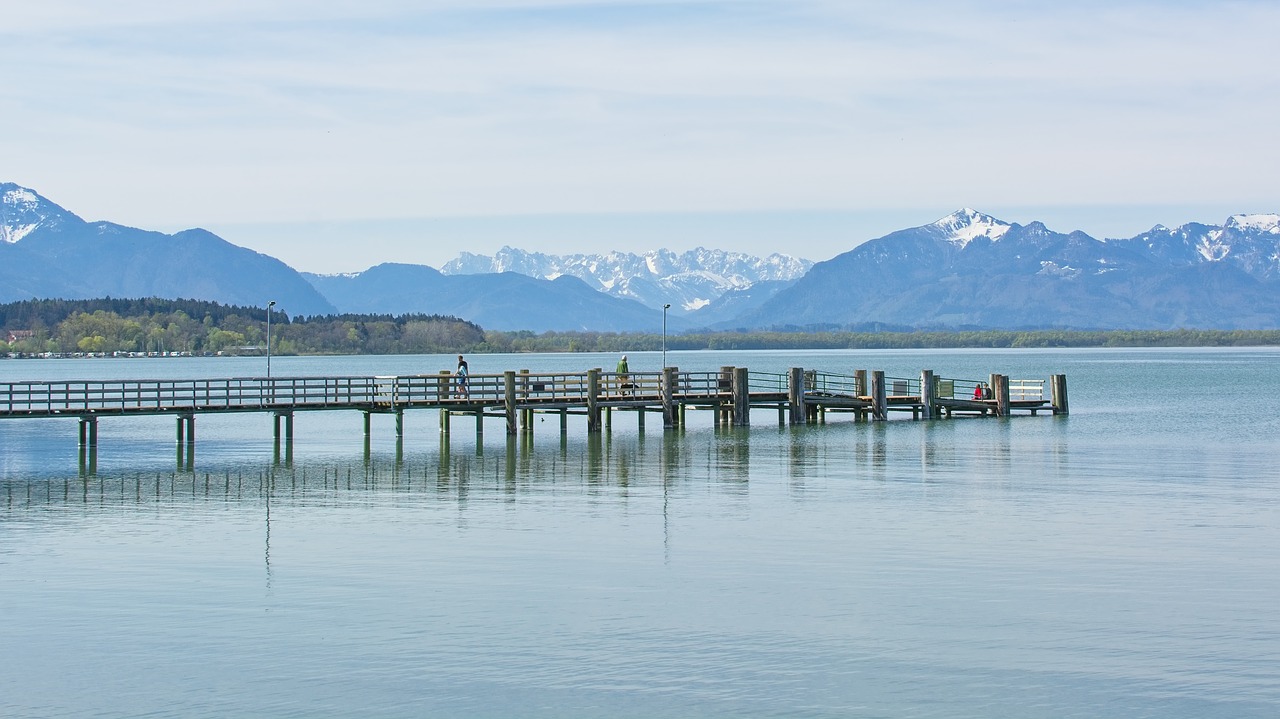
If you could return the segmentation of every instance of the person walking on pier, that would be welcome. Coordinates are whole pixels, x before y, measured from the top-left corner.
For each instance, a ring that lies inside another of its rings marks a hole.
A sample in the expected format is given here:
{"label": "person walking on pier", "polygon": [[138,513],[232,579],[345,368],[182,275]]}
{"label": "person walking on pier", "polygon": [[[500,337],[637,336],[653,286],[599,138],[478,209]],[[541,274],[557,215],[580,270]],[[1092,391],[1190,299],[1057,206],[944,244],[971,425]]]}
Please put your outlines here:
{"label": "person walking on pier", "polygon": [[458,363],[456,372],[457,378],[457,382],[458,396],[462,398],[469,398],[469,369],[467,363],[462,355],[458,355]]}
{"label": "person walking on pier", "polygon": [[634,386],[630,379],[627,357],[624,353],[619,361],[616,368],[616,374],[623,396],[629,393],[634,394]]}

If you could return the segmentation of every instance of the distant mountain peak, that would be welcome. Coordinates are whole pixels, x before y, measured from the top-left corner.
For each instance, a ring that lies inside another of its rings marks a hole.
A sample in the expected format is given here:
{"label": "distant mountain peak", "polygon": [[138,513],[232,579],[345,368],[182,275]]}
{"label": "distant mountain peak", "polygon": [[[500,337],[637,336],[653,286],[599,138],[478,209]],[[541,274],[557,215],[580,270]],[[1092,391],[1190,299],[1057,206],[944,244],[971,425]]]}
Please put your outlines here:
{"label": "distant mountain peak", "polygon": [[52,226],[71,214],[28,188],[12,183],[0,183],[0,242],[11,244],[18,242],[35,230],[43,226]]}
{"label": "distant mountain peak", "polygon": [[1230,217],[1225,224],[1225,228],[1267,234],[1280,234],[1280,214],[1238,214]]}
{"label": "distant mountain peak", "polygon": [[941,233],[945,239],[963,248],[976,238],[983,237],[996,241],[1006,234],[1012,225],[970,208],[963,208],[929,225]]}

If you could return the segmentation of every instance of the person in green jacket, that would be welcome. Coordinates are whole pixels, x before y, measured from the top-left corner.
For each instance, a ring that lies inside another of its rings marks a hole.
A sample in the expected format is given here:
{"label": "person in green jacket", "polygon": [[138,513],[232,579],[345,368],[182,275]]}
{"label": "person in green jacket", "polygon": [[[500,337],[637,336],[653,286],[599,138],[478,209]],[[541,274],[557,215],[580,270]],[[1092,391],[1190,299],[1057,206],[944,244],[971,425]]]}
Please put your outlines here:
{"label": "person in green jacket", "polygon": [[616,367],[616,375],[623,394],[634,393],[634,386],[629,375],[629,369],[626,355],[623,354]]}

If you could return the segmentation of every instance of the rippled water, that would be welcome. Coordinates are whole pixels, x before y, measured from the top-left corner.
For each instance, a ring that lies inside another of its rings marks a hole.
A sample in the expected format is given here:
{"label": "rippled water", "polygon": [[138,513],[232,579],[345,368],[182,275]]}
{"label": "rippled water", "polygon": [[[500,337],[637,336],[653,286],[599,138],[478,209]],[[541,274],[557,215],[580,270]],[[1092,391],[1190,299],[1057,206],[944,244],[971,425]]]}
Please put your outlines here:
{"label": "rippled water", "polygon": [[[926,366],[950,377],[1069,375],[1072,416],[855,424],[841,415],[818,427],[779,428],[776,413],[757,411],[750,429],[716,430],[707,416],[691,415],[689,430],[666,434],[653,416],[642,435],[632,414],[615,414],[611,433],[590,438],[574,420],[566,437],[552,419],[510,442],[496,422],[478,439],[473,425],[455,419],[451,440],[441,443],[434,413],[408,413],[406,441],[397,449],[388,418],[377,418],[366,459],[358,413],[299,414],[294,463],[273,465],[268,417],[200,417],[195,470],[175,466],[172,419],[103,419],[97,476],[78,476],[74,421],[0,421],[0,715],[728,717],[1130,717],[1273,716],[1280,703],[1280,492],[1277,351],[1093,351],[672,354],[688,370],[737,364],[776,372],[793,365],[841,371],[864,367],[910,377]],[[186,360],[171,362],[0,362],[0,378],[245,375],[253,365]],[[448,358],[280,358],[278,374],[405,373],[448,368]],[[610,366],[611,356],[471,357],[472,372]]]}

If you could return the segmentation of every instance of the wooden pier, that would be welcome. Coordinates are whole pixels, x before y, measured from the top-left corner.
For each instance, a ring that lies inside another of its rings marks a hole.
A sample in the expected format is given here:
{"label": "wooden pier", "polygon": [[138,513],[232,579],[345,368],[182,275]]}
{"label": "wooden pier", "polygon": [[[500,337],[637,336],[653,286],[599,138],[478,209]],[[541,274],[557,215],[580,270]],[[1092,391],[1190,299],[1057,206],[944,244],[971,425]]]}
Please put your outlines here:
{"label": "wooden pier", "polygon": [[291,453],[295,412],[353,409],[362,413],[365,437],[369,437],[372,414],[393,414],[397,438],[403,436],[405,411],[430,408],[440,413],[440,432],[448,435],[453,417],[474,417],[477,434],[483,433],[485,419],[501,419],[509,436],[532,431],[534,414],[558,414],[560,432],[567,432],[569,415],[584,416],[588,433],[601,432],[619,411],[635,412],[642,431],[647,414],[661,415],[664,428],[683,427],[688,410],[711,410],[715,426],[749,426],[752,409],[776,409],[779,424],[799,425],[825,421],[827,414],[848,413],[856,421],[885,421],[894,413],[909,413],[913,419],[940,419],[960,415],[1007,417],[1016,412],[1068,414],[1066,375],[1052,375],[1050,398],[1044,397],[1044,380],[1014,380],[996,373],[984,380],[944,378],[927,369],[911,378],[890,377],[882,371],[860,370],[848,376],[795,367],[785,374],[754,372],[744,367],[727,366],[711,372],[687,372],[671,366],[660,372],[615,373],[596,369],[573,373],[531,373],[527,370],[471,375],[464,386],[449,372],[414,376],[237,378],[226,379],[17,382],[0,383],[0,418],[77,418],[82,456],[95,454],[98,419],[116,416],[171,416],[176,419],[179,453],[186,447],[194,454],[195,418],[200,414],[257,412],[272,414],[277,452],[282,441]]}

